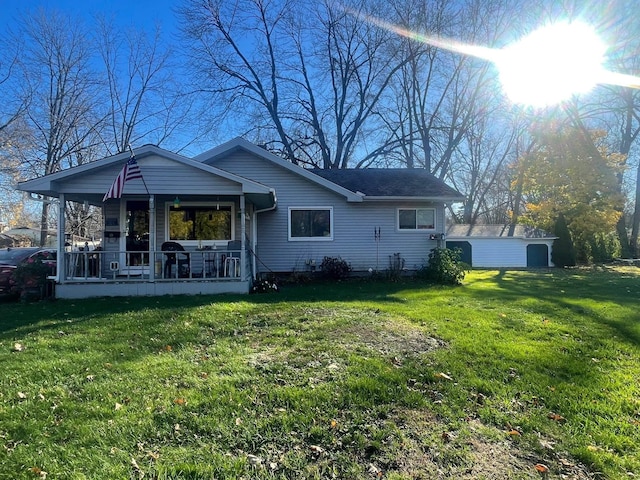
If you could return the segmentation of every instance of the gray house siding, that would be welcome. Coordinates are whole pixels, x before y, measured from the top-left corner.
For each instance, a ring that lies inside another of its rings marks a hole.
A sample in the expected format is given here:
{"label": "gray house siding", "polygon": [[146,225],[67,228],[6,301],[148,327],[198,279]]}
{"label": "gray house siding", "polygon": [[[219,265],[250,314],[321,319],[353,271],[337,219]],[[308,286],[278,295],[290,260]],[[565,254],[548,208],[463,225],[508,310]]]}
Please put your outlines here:
{"label": "gray house siding", "polygon": [[[237,195],[241,193],[241,185],[228,179],[209,174],[205,174],[199,169],[187,166],[156,156],[150,156],[138,161],[145,180],[133,180],[126,183],[125,190],[126,195],[146,194],[145,183],[148,190],[160,194],[174,195],[178,193],[199,194],[209,194],[213,192],[219,195]],[[123,164],[115,164],[95,172],[91,175],[83,175],[69,178],[60,184],[60,192],[89,193],[102,192],[106,193],[121,169]]]}
{"label": "gray house siding", "polygon": [[[340,257],[350,263],[354,271],[365,271],[369,268],[383,270],[389,268],[390,256],[399,253],[407,269],[416,269],[425,264],[430,250],[436,246],[437,242],[429,239],[429,233],[444,232],[444,209],[431,203],[406,201],[400,202],[347,202],[344,196],[316,184],[286,169],[244,152],[237,152],[227,157],[218,159],[212,164],[217,167],[275,188],[277,193],[278,205],[277,210],[260,213],[257,220],[258,229],[256,251],[259,258],[258,267],[261,272],[269,270],[276,272],[309,271],[313,262],[318,268],[324,256]],[[288,236],[288,225],[289,207],[331,207],[333,211],[333,240],[289,241]],[[436,229],[432,231],[397,231],[397,211],[398,207],[431,207],[436,209]],[[381,237],[377,246],[374,236],[374,228],[380,228]],[[413,236],[417,241],[406,241]]]}

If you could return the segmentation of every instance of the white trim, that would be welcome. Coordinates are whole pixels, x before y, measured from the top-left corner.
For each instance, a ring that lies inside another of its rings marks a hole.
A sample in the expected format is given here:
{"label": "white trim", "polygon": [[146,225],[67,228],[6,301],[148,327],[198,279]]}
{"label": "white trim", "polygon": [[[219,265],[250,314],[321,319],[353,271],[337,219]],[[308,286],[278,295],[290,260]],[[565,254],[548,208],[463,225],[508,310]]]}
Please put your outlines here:
{"label": "white trim", "polygon": [[[398,207],[396,210],[396,231],[400,233],[432,232],[437,231],[437,209],[434,207]],[[431,210],[433,213],[433,228],[414,228],[400,228],[400,210],[416,210],[416,225],[417,223],[417,210]]]}
{"label": "white trim", "polygon": [[[301,241],[333,241],[334,237],[334,214],[332,206],[288,206],[287,225],[287,231],[288,241],[298,242]],[[330,217],[330,235],[328,236],[291,237],[291,214],[293,210],[297,211],[304,210],[328,210]]]}
{"label": "white trim", "polygon": [[205,201],[203,202],[192,201],[180,202],[180,206],[191,207],[216,207],[216,205],[227,207],[231,207],[231,238],[223,240],[179,240],[171,239],[169,231],[170,226],[169,219],[169,213],[170,209],[173,205],[173,201],[169,201],[165,203],[164,213],[165,211],[165,227],[164,238],[168,241],[173,241],[178,242],[184,246],[196,247],[207,246],[226,247],[228,242],[235,240],[236,205],[235,202],[222,201],[218,202]]}

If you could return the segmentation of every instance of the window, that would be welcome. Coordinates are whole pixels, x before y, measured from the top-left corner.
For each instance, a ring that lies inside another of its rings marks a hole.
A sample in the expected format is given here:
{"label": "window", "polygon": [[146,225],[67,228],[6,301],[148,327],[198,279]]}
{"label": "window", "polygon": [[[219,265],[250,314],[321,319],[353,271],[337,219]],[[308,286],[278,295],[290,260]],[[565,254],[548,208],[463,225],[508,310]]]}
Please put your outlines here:
{"label": "window", "polygon": [[429,208],[418,208],[414,209],[398,209],[398,226],[399,230],[430,230],[435,229],[435,209]]}
{"label": "window", "polygon": [[328,207],[294,208],[292,206],[289,210],[289,240],[333,240],[333,231],[332,227],[333,223],[333,209]]}
{"label": "window", "polygon": [[231,205],[224,205],[220,204],[212,205],[183,205],[178,208],[171,206],[169,208],[169,239],[176,241],[227,241],[232,240],[233,224],[233,210]]}

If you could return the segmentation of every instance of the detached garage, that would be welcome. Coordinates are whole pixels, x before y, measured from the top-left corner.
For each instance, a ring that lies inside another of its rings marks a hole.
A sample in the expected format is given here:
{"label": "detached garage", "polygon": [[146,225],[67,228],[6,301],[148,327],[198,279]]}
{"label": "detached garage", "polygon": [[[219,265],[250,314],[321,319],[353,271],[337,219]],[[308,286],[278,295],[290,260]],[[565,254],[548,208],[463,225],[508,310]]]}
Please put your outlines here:
{"label": "detached garage", "polygon": [[446,244],[447,248],[460,248],[462,252],[462,260],[473,267],[499,268],[510,267],[520,268],[527,267],[531,268],[552,266],[551,257],[552,244],[556,237],[545,231],[524,225],[478,225],[456,224],[448,226]]}

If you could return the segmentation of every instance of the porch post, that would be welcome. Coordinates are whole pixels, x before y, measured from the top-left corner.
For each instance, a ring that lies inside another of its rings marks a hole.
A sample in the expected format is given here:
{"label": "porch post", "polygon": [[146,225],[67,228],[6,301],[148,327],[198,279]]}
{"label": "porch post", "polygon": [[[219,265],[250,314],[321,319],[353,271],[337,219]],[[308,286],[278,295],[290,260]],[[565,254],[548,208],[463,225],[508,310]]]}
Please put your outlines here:
{"label": "porch post", "polygon": [[243,193],[240,197],[240,215],[241,237],[241,243],[240,268],[241,278],[243,281],[246,277],[246,237],[246,233],[245,210],[246,206],[245,197]]}
{"label": "porch post", "polygon": [[59,193],[58,214],[57,248],[57,259],[56,263],[57,269],[56,273],[58,283],[65,283],[66,260],[65,253],[66,250],[65,245],[65,232],[66,228],[65,221],[65,197],[64,193]]}
{"label": "porch post", "polygon": [[149,251],[149,278],[151,282],[155,281],[155,266],[156,256],[155,252],[156,248],[156,216],[155,199],[155,195],[151,194],[150,193],[149,200]]}

